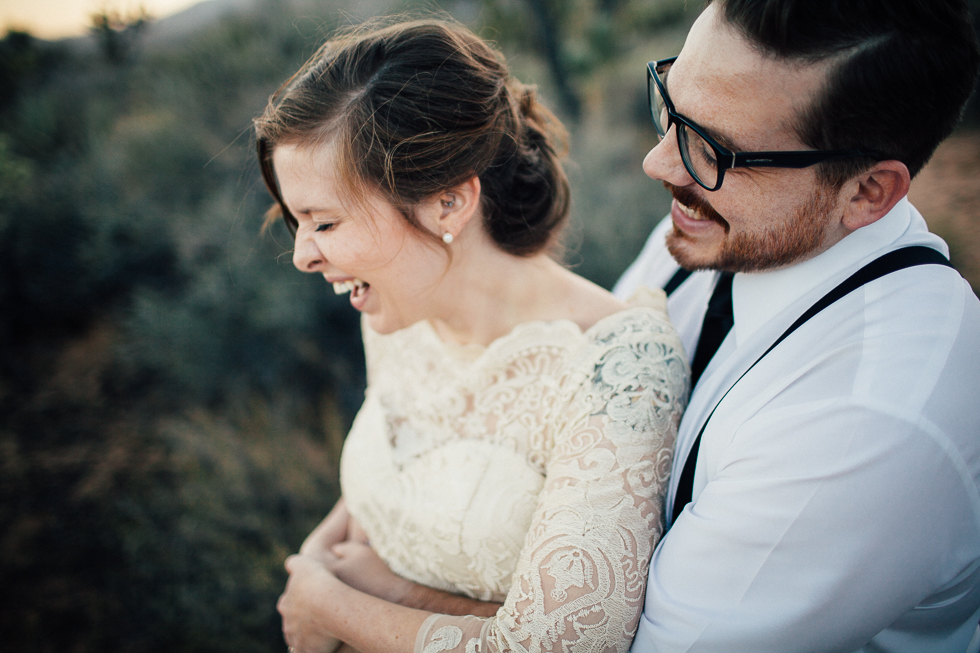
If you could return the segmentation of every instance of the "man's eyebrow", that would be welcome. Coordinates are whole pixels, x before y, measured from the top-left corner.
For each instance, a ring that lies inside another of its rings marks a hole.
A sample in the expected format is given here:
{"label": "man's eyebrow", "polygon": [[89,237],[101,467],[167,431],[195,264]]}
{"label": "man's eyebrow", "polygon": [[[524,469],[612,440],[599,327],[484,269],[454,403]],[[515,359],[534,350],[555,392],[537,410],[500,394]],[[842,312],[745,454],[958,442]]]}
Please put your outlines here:
{"label": "man's eyebrow", "polygon": [[[699,129],[712,139],[719,145],[733,153],[741,152],[742,150],[734,141],[725,135],[718,132],[712,128],[695,122],[686,116],[683,116],[688,120],[697,125]],[[668,86],[669,80],[669,71],[663,82],[669,97],[669,90]],[[685,115],[679,111],[680,115]]]}
{"label": "man's eyebrow", "polygon": [[699,124],[698,127],[721,146],[733,153],[741,152],[743,150],[734,141],[725,135],[720,133],[713,129]]}

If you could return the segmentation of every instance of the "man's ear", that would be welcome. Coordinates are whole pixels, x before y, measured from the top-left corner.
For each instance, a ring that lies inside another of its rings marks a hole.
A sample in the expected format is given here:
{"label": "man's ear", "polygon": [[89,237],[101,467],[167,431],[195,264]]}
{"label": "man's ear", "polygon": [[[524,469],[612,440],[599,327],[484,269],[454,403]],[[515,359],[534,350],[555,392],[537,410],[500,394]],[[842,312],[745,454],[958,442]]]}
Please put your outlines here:
{"label": "man's ear", "polygon": [[439,234],[451,234],[454,238],[458,236],[474,217],[480,217],[481,184],[478,176],[474,176],[453,188],[439,194],[438,198],[440,212],[438,220]]}
{"label": "man's ear", "polygon": [[874,223],[890,211],[908,192],[911,178],[907,167],[902,162],[895,160],[878,161],[873,167],[845,183],[843,191],[850,196],[845,207],[842,223],[848,230],[853,231]]}

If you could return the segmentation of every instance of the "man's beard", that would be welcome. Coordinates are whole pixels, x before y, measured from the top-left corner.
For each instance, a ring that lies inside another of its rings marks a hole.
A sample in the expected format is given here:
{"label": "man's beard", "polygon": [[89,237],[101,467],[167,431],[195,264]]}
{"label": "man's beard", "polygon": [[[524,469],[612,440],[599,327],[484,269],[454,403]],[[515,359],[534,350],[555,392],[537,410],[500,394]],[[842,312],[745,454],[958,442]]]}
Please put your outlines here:
{"label": "man's beard", "polygon": [[689,270],[710,269],[734,272],[759,271],[784,267],[807,259],[820,249],[825,241],[826,215],[832,208],[832,196],[823,194],[819,188],[806,200],[789,223],[778,223],[758,234],[737,233],[732,236],[730,225],[713,208],[709,203],[689,188],[679,187],[664,181],[665,186],[678,202],[694,210],[702,217],[715,222],[724,228],[726,236],[719,253],[711,257],[699,256],[691,251],[689,237],[675,226],[666,239],[668,251],[682,267]]}

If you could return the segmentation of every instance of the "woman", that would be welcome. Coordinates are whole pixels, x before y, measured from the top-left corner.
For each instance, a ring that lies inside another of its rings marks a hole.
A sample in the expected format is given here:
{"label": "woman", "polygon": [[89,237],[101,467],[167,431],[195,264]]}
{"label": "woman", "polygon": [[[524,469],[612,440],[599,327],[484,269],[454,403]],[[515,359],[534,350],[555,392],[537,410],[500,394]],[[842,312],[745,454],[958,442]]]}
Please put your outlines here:
{"label": "woman", "polygon": [[323,652],[342,640],[362,652],[431,651],[627,650],[642,606],[647,562],[662,529],[662,506],[673,441],[686,390],[687,367],[678,339],[663,314],[663,299],[649,294],[629,305],[562,267],[547,255],[568,212],[568,186],[556,154],[565,132],[528,89],[510,77],[500,55],[458,24],[419,20],[331,39],[273,98],[255,126],[263,177],[276,202],[271,215],[282,217],[295,237],[294,264],[302,271],[320,274],[361,313],[368,369],[367,395],[345,444],[340,471],[344,498],[287,563],[290,579],[279,605],[290,650]]}

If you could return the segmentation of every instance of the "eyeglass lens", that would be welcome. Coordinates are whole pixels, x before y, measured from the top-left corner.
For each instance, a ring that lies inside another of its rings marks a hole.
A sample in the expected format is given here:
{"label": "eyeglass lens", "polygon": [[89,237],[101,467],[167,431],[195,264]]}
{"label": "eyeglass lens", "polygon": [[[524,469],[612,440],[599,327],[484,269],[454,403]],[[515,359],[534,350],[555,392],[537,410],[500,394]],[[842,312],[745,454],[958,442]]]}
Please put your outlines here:
{"label": "eyeglass lens", "polygon": [[[710,189],[717,186],[719,173],[718,156],[714,148],[695,131],[678,119],[672,122],[676,128],[676,136],[682,160],[686,168],[699,184]],[[669,117],[666,103],[660,92],[660,87],[651,76],[649,80],[649,90],[651,117],[660,138],[664,138],[671,122]],[[666,84],[666,80],[669,64],[656,68],[662,83]]]}

